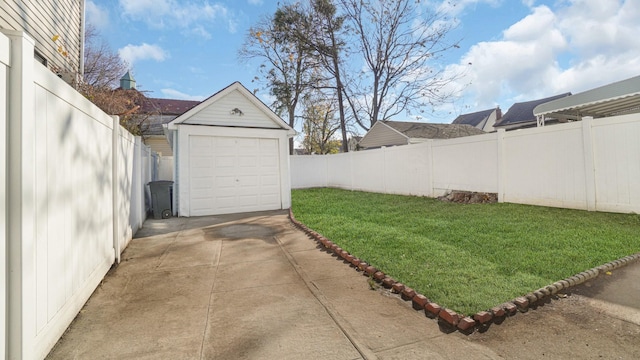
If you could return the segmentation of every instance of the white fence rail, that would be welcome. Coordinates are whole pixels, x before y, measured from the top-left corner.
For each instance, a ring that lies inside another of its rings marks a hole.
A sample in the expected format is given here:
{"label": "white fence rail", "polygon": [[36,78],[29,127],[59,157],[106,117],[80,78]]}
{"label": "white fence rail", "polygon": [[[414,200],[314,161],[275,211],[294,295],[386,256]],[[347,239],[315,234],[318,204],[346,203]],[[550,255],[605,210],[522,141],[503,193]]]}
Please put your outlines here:
{"label": "white fence rail", "polygon": [[1,151],[0,168],[2,172],[0,192],[0,234],[2,256],[0,283],[2,288],[0,321],[6,330],[0,341],[0,354],[6,354],[8,358],[43,359],[71,322],[145,219],[146,209],[144,192],[152,171],[141,171],[145,151],[150,159],[149,150],[135,137],[119,126],[118,119],[105,114],[33,58],[33,40],[21,33],[2,30],[6,35],[0,34],[0,140],[7,145],[8,152]]}
{"label": "white fence rail", "polygon": [[597,119],[585,119],[579,122],[507,132],[501,132],[448,140],[435,140],[420,144],[324,156],[291,156],[292,188],[329,187],[375,192],[437,197],[451,190],[459,190],[498,193],[499,201],[527,204],[613,212],[640,212],[640,114],[630,114],[621,116]]}

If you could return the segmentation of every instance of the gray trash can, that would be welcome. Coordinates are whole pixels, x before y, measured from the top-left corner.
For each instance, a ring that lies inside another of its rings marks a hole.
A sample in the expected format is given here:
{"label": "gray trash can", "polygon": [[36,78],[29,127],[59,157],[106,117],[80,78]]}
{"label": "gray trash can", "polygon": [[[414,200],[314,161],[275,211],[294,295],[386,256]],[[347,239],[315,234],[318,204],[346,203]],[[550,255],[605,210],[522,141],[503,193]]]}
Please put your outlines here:
{"label": "gray trash can", "polygon": [[151,194],[153,215],[155,219],[165,219],[171,217],[172,213],[172,191],[173,181],[162,180],[160,181],[153,181],[148,183]]}

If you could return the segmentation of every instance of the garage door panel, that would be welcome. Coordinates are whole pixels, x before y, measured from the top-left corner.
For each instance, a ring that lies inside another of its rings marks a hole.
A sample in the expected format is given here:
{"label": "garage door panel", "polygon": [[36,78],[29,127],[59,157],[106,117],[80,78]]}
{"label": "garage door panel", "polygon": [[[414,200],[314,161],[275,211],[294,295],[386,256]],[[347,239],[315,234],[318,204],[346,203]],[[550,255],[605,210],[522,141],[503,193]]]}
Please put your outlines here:
{"label": "garage door panel", "polygon": [[191,183],[192,189],[196,190],[203,189],[209,189],[212,187],[213,183],[213,177],[199,177],[197,178],[193,178],[191,179]]}
{"label": "garage door panel", "polygon": [[215,167],[219,167],[217,168],[223,167],[228,168],[232,168],[236,166],[236,157],[234,156],[216,156],[215,161]]}
{"label": "garage door panel", "polygon": [[254,155],[250,155],[238,156],[238,166],[242,167],[246,167],[255,168],[258,164],[259,162],[257,157],[254,153]]}
{"label": "garage door panel", "polygon": [[216,186],[220,188],[235,188],[236,184],[236,177],[234,176],[217,176],[216,179]]}
{"label": "garage door panel", "polygon": [[279,177],[275,175],[270,175],[272,176],[261,176],[260,178],[260,182],[261,186],[266,187],[272,187],[271,190],[274,190],[273,187],[277,187],[279,184]]}
{"label": "garage door panel", "polygon": [[244,194],[246,195],[240,195],[238,198],[238,205],[241,207],[255,206],[259,205],[258,198],[259,200],[259,195],[248,195]]}
{"label": "garage door panel", "polygon": [[206,154],[212,150],[213,144],[210,137],[204,136],[191,136],[190,143],[190,149],[197,151],[191,154],[198,155],[198,151],[203,151],[199,154]]}
{"label": "garage door panel", "polygon": [[210,156],[206,157],[193,157],[191,162],[191,166],[194,168],[198,168],[202,169],[205,168],[209,168],[211,167],[211,163],[214,159]]}
{"label": "garage door panel", "polygon": [[279,156],[279,144],[277,139],[240,138],[208,136],[191,136],[189,162],[190,177],[189,206],[191,215],[204,215],[277,209],[281,207]]}

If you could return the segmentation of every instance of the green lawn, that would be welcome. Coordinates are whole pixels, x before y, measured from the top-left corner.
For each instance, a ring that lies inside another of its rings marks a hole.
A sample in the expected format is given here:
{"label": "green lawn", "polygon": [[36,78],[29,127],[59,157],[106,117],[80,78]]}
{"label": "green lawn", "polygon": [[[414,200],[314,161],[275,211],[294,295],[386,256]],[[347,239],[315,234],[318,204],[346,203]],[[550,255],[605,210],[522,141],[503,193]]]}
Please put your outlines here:
{"label": "green lawn", "polygon": [[292,191],[292,207],[295,217],[310,228],[322,234],[355,256],[361,258],[397,280],[415,289],[440,305],[465,314],[472,314],[492,307],[572,275],[625,256],[640,252],[640,216],[633,214],[612,214],[512,204],[454,204],[428,198],[379,194],[332,189],[308,189]]}

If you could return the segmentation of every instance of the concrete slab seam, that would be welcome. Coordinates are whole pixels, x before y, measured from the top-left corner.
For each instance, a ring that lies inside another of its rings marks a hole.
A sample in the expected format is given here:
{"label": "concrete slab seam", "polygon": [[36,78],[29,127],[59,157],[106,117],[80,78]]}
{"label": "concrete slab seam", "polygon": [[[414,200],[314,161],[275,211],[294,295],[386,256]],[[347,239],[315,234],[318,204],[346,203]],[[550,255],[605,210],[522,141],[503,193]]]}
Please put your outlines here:
{"label": "concrete slab seam", "polygon": [[[502,322],[506,317],[515,315],[519,312],[526,312],[530,309],[535,309],[540,304],[548,299],[558,299],[557,294],[561,291],[596,278],[602,274],[640,260],[640,253],[633,254],[587,270],[543,287],[532,292],[487,310],[468,316],[458,314],[453,310],[444,308],[428,299],[427,297],[396,281],[379,270],[360,259],[356,258],[325,237],[309,228],[295,218],[293,212],[289,208],[289,218],[294,225],[312,239],[324,247],[326,251],[335,253],[339,257],[345,259],[351,266],[369,276],[377,282],[382,283],[384,279],[388,279],[385,288],[392,292],[400,294],[402,299],[406,301],[411,301],[414,309],[420,311],[424,310],[427,317],[433,319],[437,319],[440,324],[454,331],[458,330],[465,334],[470,334],[495,322]],[[350,255],[352,260],[356,260],[357,264],[345,258]]]}
{"label": "concrete slab seam", "polygon": [[283,244],[276,235],[275,239],[295,271],[305,284],[305,285],[311,293],[325,310],[340,330],[354,347],[363,359],[369,359],[373,360],[378,358],[375,354],[359,340],[354,336],[355,330],[350,328],[347,321],[342,318],[337,311],[332,308],[329,302],[318,288],[300,266],[292,255],[285,249]]}
{"label": "concrete slab seam", "polygon": [[[220,253],[216,261],[214,275],[214,281],[212,281],[210,290],[209,299],[207,304],[207,308],[206,319],[208,319],[211,314],[212,303],[212,299],[214,295],[215,282],[218,272],[220,263],[221,255]],[[206,321],[202,336],[202,340],[200,350],[200,360],[204,359],[205,341],[207,337],[207,332],[209,329],[209,321]],[[219,251],[222,252],[222,246]]]}

